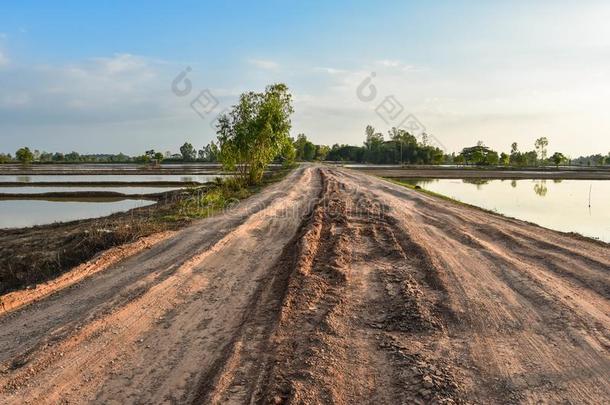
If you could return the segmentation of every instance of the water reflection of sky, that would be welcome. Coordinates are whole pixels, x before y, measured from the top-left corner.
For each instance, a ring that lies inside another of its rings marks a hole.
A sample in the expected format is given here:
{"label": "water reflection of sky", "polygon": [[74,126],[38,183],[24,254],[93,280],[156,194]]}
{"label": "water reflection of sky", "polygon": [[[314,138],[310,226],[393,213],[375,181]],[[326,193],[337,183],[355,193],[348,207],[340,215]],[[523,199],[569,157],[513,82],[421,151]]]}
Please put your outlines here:
{"label": "water reflection of sky", "polygon": [[86,218],[96,218],[106,216],[116,212],[126,211],[134,208],[141,207],[153,204],[153,201],[135,200],[128,200],[109,202],[65,202],[26,200],[13,200],[9,201],[0,201],[0,228],[7,228],[22,227],[68,221]]}
{"label": "water reflection of sky", "polygon": [[[610,181],[606,180],[504,180],[470,179],[459,180],[451,179],[412,179],[404,181],[472,205],[496,211],[502,214],[535,223],[545,227],[566,232],[575,232],[610,242]],[[589,195],[591,200],[591,207],[589,207]]]}
{"label": "water reflection of sky", "polygon": [[213,181],[218,177],[226,177],[222,175],[30,175],[26,176],[20,175],[0,175],[0,182],[17,182],[21,183],[42,182],[135,182],[133,181],[142,182],[176,181],[187,182],[199,182],[203,183]]}
{"label": "water reflection of sky", "polygon": [[22,186],[16,187],[10,186],[8,187],[0,186],[0,194],[35,194],[55,192],[89,192],[93,191],[110,192],[115,192],[128,195],[131,194],[154,194],[179,189],[178,187],[97,187],[78,187],[32,186]]}

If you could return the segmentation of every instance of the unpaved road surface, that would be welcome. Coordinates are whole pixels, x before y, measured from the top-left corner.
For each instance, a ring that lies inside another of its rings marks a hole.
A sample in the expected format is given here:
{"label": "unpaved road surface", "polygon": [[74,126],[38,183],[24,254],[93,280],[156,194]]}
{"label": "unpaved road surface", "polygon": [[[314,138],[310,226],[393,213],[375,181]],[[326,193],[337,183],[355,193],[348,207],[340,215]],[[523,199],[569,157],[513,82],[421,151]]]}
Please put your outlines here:
{"label": "unpaved road surface", "polygon": [[608,245],[574,237],[434,198],[355,171],[310,166],[299,168],[288,177],[226,213],[199,222],[137,254],[34,303],[0,316],[0,403],[141,403],[334,403],[339,404],[470,403],[610,403],[610,253]]}

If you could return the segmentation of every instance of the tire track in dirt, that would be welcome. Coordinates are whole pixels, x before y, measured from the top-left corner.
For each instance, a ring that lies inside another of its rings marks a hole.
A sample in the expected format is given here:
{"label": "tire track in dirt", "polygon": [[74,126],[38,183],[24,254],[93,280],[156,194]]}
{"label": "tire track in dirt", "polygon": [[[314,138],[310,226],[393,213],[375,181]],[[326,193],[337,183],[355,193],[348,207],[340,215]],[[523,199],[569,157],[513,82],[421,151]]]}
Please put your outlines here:
{"label": "tire track in dirt", "polygon": [[[464,380],[469,397],[484,402],[605,402],[610,394],[609,322],[607,316],[610,312],[608,298],[589,286],[610,283],[610,252],[607,245],[571,236],[472,208],[450,203],[371,178],[360,178],[370,192],[393,207],[395,217],[399,219],[400,229],[408,233],[424,247],[447,291],[446,299],[459,321],[448,323],[448,338],[439,341],[452,358],[453,364],[463,364]],[[588,271],[579,274],[580,284],[574,284],[574,277],[557,272],[557,264],[563,263],[557,253],[564,254],[563,262]],[[515,244],[515,238],[527,238],[530,244]]]}
{"label": "tire track in dirt", "polygon": [[[166,278],[149,283],[149,288],[139,289],[137,294],[129,293],[126,301],[118,302],[97,314],[93,319],[86,320],[83,327],[69,333],[36,345],[39,350],[32,350],[26,367],[5,367],[13,373],[3,384],[5,393],[28,385],[27,381],[35,378],[39,380],[46,378],[57,388],[58,395],[66,390],[61,388],[62,380],[65,387],[86,383],[81,398],[85,398],[103,385],[107,393],[113,392],[111,386],[116,383],[121,387],[124,383],[114,381],[108,383],[107,379],[113,380],[113,374],[121,375],[116,364],[121,362],[138,361],[130,351],[138,352],[134,347],[150,347],[145,340],[147,331],[161,329],[154,321],[166,316],[172,308],[183,307],[194,301],[207,284],[215,285],[215,281],[201,273],[200,266],[204,259],[218,257],[218,250],[231,250],[228,245],[235,246],[238,252],[243,252],[244,242],[250,238],[252,244],[257,244],[260,240],[257,230],[275,226],[278,233],[275,238],[290,237],[290,226],[295,217],[290,217],[277,221],[272,218],[286,206],[291,209],[301,206],[305,208],[309,199],[308,194],[315,183],[309,168],[301,171],[285,180],[298,179],[290,188],[280,185],[274,188],[279,191],[270,205],[267,198],[252,201],[244,210],[247,214],[245,221],[237,218],[243,225],[226,227],[230,232],[222,239],[206,249],[198,248],[194,256],[190,253]],[[226,221],[211,220],[206,223],[226,225]],[[99,365],[103,373],[95,371],[89,376],[85,375]],[[23,312],[18,311],[10,318],[17,319]],[[181,334],[175,331],[174,336],[164,336],[171,340]],[[197,322],[194,316],[184,322]],[[271,246],[268,250],[270,254],[277,247]],[[174,323],[181,315],[175,312]],[[149,277],[155,278],[155,272],[151,272]],[[47,391],[46,398],[54,398]],[[61,371],[62,366],[70,370]],[[261,249],[260,253],[264,254],[266,249]],[[108,276],[106,272],[99,277]],[[112,348],[117,348],[117,352],[113,352]],[[278,243],[279,249],[284,244]],[[69,299],[73,294],[66,294]],[[219,281],[223,278],[216,276]]]}
{"label": "tire track in dirt", "polygon": [[277,330],[272,340],[275,353],[261,381],[261,387],[253,402],[298,403],[411,403],[421,401],[458,402],[459,387],[449,367],[411,349],[406,341],[400,342],[394,337],[399,335],[416,341],[420,333],[432,333],[442,328],[416,278],[427,278],[422,274],[417,275],[421,258],[408,255],[396,239],[391,220],[384,213],[387,208],[363,194],[358,188],[350,187],[331,173],[326,172],[323,198],[304,237],[300,260],[286,296]]}

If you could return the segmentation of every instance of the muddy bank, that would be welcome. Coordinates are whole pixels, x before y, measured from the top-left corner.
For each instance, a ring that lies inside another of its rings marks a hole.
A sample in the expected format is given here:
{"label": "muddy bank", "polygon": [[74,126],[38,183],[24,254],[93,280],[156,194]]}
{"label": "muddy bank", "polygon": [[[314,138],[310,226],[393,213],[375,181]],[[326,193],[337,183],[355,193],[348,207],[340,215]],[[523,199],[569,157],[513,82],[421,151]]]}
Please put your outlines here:
{"label": "muddy bank", "polygon": [[[111,247],[133,242],[139,238],[158,232],[180,228],[185,222],[162,221],[162,217],[175,211],[179,196],[174,193],[160,198],[157,204],[114,214],[104,218],[90,219],[17,229],[3,229],[0,233],[0,294],[29,285],[33,285],[53,278],[65,271],[91,258],[100,252]],[[100,197],[90,198],[72,196],[70,201],[99,201]],[[57,201],[65,201],[65,199],[46,196],[39,199]],[[117,201],[124,200],[124,196],[116,197]]]}
{"label": "muddy bank", "polygon": [[231,200],[222,201],[199,212],[200,204],[199,199],[203,198],[210,192],[223,187],[221,182],[204,183],[200,186],[154,194],[126,194],[111,192],[70,192],[31,194],[0,194],[0,200],[25,200],[29,199],[51,201],[107,202],[131,199],[156,201],[155,204],[142,207],[100,218],[95,218],[16,229],[3,229],[0,233],[0,294],[50,280],[97,255],[107,249],[136,241],[140,238],[161,232],[174,231],[183,227],[202,215],[207,215],[219,209],[218,204],[233,204],[233,200],[248,196],[257,192],[263,187],[278,181],[291,171],[278,169],[265,176],[262,186],[251,187],[230,193]]}

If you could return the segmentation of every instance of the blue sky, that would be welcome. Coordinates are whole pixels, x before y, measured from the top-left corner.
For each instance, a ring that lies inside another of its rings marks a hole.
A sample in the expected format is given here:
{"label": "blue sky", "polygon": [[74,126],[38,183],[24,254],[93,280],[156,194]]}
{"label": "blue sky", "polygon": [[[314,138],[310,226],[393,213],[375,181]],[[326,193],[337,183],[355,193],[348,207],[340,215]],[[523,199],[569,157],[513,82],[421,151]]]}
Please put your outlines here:
{"label": "blue sky", "polygon": [[[449,152],[481,140],[497,149],[508,150],[513,140],[528,150],[538,136],[548,136],[551,150],[566,151],[576,155],[610,151],[610,116],[605,109],[610,95],[610,4],[599,1],[569,2],[562,1],[516,2],[469,1],[417,2],[314,1],[310,2],[282,1],[155,2],[151,1],[62,2],[22,1],[0,3],[0,151],[11,152],[24,145],[43,150],[140,153],[150,148],[175,151],[186,139],[198,147],[214,139],[213,118],[236,100],[240,92],[260,89],[272,82],[285,81],[293,91],[295,107],[293,134],[304,132],[317,143],[362,143],[364,128],[369,122],[384,132],[410,114]],[[193,90],[182,98],[171,92],[172,80],[188,67]],[[375,99],[365,102],[356,95],[359,85],[374,72]],[[400,105],[401,114],[395,119],[379,111],[389,97]],[[197,112],[190,105],[205,89],[214,101]]]}

